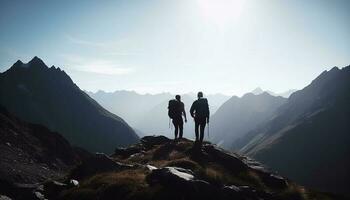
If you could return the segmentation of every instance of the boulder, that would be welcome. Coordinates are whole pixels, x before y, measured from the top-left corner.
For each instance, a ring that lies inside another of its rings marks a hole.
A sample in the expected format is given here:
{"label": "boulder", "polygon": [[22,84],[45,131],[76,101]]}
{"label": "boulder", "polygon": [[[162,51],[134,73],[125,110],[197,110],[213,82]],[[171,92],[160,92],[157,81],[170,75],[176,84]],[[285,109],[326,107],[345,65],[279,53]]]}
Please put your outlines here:
{"label": "boulder", "polygon": [[0,195],[0,200],[13,200],[9,197],[4,195]]}
{"label": "boulder", "polygon": [[150,174],[146,177],[146,181],[152,186],[158,184],[163,186],[167,188],[172,192],[174,192],[173,197],[179,199],[202,198],[200,199],[207,198],[211,199],[215,197],[218,193],[217,188],[211,185],[205,181],[196,179],[192,171],[188,169],[185,169],[177,167],[165,167],[158,169],[153,169]]}
{"label": "boulder", "polygon": [[244,171],[248,169],[248,166],[236,155],[232,153],[230,153],[213,145],[204,145],[203,148],[204,151],[210,156],[212,160],[221,164],[225,166],[229,169],[235,171],[235,172]]}
{"label": "boulder", "polygon": [[148,149],[149,148],[151,148],[156,145],[159,145],[171,142],[172,140],[164,136],[146,136],[141,139],[141,143]]}
{"label": "boulder", "polygon": [[143,152],[143,146],[141,145],[135,145],[131,146],[127,148],[120,147],[115,149],[114,155],[112,156],[119,156],[124,159],[129,157],[135,154]]}
{"label": "boulder", "polygon": [[265,172],[260,172],[260,176],[265,185],[269,187],[282,190],[287,188],[288,186],[288,182],[282,177],[278,175],[271,173]]}

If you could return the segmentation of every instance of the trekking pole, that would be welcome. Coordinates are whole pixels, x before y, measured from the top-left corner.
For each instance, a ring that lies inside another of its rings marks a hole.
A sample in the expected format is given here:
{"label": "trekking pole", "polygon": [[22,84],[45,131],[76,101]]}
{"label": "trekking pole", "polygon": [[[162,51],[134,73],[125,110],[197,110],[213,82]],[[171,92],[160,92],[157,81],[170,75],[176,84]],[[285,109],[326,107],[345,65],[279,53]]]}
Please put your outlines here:
{"label": "trekking pole", "polygon": [[210,138],[209,133],[210,125],[209,124],[211,123],[208,123],[208,140]]}

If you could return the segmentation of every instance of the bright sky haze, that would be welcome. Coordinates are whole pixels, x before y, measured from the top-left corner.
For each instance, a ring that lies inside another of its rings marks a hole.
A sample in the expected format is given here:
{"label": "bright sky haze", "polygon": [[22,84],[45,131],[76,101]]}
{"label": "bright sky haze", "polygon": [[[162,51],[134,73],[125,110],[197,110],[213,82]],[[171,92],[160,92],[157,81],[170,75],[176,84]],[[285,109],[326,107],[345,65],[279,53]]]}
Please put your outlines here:
{"label": "bright sky haze", "polygon": [[306,0],[300,1],[288,0],[135,0],[95,1],[90,0],[64,1],[54,1],[34,0],[30,1],[2,0],[0,4],[0,71],[6,71],[18,58],[27,63],[34,55],[42,58],[49,66],[54,65],[63,69],[68,73],[81,89],[92,91],[134,90],[141,93],[155,93],[164,92],[181,93],[201,91],[208,93],[222,93],[232,95],[241,95],[258,87],[276,92],[281,92],[291,89],[301,89],[323,71],[328,70],[334,66],[343,67],[350,64],[350,0]]}

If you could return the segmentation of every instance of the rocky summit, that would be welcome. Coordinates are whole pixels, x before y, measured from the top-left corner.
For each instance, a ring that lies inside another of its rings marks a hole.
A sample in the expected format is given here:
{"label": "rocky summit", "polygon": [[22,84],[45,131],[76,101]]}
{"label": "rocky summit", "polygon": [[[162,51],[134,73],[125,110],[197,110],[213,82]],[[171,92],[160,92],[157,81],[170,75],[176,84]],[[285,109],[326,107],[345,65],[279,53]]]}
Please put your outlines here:
{"label": "rocky summit", "polygon": [[247,157],[225,151],[209,143],[203,143],[202,149],[192,141],[185,139],[174,141],[163,136],[145,136],[139,143],[126,148],[117,148],[112,155],[108,155],[99,153],[86,159],[74,168],[62,183],[50,181],[43,184],[42,199],[126,199],[222,199],[251,200],[266,199],[270,200],[287,199],[299,200],[318,199],[335,199],[331,196],[311,191],[270,171],[259,163]]}

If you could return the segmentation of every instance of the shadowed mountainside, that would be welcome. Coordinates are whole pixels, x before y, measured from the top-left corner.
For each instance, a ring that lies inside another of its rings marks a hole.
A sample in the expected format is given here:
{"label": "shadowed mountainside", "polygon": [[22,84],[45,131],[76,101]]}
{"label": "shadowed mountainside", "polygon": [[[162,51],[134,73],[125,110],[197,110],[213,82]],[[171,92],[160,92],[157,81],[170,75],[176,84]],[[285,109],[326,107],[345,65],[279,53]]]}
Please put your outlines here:
{"label": "shadowed mountainside", "polygon": [[9,112],[29,122],[41,124],[46,126],[50,129],[59,132],[69,141],[73,144],[84,148],[90,151],[112,152],[116,145],[123,146],[138,142],[138,137],[131,127],[121,118],[109,112],[103,108],[95,101],[82,91],[74,83],[66,73],[59,68],[52,66],[49,69],[41,59],[34,57],[30,62],[25,64],[18,60],[10,69],[5,72],[0,74],[0,104],[7,108]]}
{"label": "shadowed mountainside", "polygon": [[211,130],[212,136],[211,141],[227,149],[231,150],[232,144],[235,140],[243,136],[248,132],[254,129],[259,124],[271,119],[274,115],[275,111],[282,105],[286,102],[286,99],[282,97],[276,97],[265,92],[257,95],[250,93],[246,94],[240,98],[236,96],[231,97],[228,101],[225,102],[211,118]]}
{"label": "shadowed mountainside", "polygon": [[91,155],[89,153],[81,149],[70,146],[69,142],[57,133],[49,130],[45,127],[40,125],[23,122],[9,113],[6,109],[0,106],[0,194],[13,196],[22,191],[34,186],[34,184],[51,179],[58,179],[63,178],[71,168],[78,164],[85,158]]}
{"label": "shadowed mountainside", "polygon": [[349,157],[350,153],[350,105],[350,65],[341,69],[335,67],[329,71],[325,71],[320,75],[309,85],[303,89],[292,94],[286,103],[278,109],[275,117],[269,121],[260,125],[257,129],[252,131],[234,144],[236,148],[241,148],[241,152],[251,156],[271,167],[275,169],[280,173],[301,184],[324,191],[346,194],[349,195],[348,185],[348,180],[350,180],[350,161]]}

